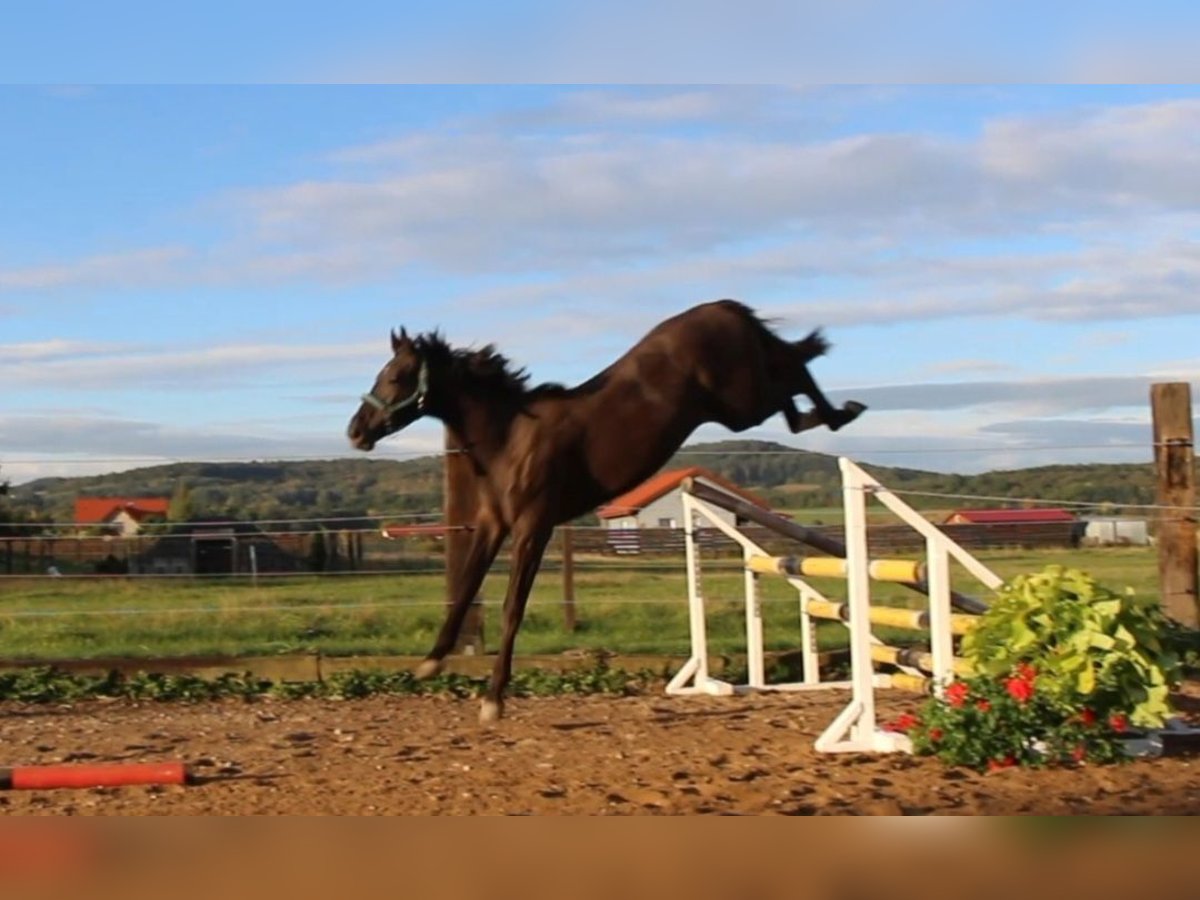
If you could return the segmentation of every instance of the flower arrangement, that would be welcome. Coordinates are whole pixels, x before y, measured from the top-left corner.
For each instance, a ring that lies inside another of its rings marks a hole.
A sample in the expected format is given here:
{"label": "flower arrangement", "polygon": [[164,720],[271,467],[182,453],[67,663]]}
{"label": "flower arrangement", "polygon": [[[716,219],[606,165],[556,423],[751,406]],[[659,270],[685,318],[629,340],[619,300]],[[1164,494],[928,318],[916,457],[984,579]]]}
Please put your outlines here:
{"label": "flower arrangement", "polygon": [[929,699],[917,714],[902,716],[889,726],[908,734],[917,753],[936,755],[949,764],[985,771],[1017,766],[1117,761],[1123,757],[1123,742],[1131,726],[1158,727],[1171,712],[1167,695],[1179,676],[1179,659],[1161,640],[1169,625],[1156,604],[1107,590],[1081,571],[1051,565],[1041,572],[1012,579],[961,645],[962,656],[972,663],[976,675],[946,684],[942,697]]}
{"label": "flower arrangement", "polygon": [[942,698],[928,700],[918,715],[902,715],[889,726],[907,733],[917,754],[935,755],[949,764],[990,771],[1011,767],[1084,762],[1109,763],[1123,757],[1121,741],[1128,729],[1128,718],[1118,711],[1105,715],[1091,707],[1063,703],[1040,684],[1037,669],[1024,663],[1005,677],[978,676],[957,680],[947,685]]}

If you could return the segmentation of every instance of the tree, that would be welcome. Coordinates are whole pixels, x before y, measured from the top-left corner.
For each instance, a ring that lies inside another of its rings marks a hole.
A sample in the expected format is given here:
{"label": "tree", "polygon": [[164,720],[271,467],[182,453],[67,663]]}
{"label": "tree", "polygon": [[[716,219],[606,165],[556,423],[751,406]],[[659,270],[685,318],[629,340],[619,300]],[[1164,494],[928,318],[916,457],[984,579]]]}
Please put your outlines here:
{"label": "tree", "polygon": [[167,517],[170,522],[186,522],[192,517],[190,490],[185,479],[180,479],[177,483],[169,504]]}

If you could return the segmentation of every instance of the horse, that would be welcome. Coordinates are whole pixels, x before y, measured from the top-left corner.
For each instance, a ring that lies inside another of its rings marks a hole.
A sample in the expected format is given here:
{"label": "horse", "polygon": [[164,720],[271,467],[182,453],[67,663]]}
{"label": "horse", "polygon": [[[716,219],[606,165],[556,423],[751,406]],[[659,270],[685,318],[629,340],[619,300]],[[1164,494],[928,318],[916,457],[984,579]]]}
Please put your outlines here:
{"label": "horse", "polygon": [[[781,412],[793,434],[822,425],[836,431],[858,417],[867,407],[851,400],[838,409],[824,396],[807,365],[830,348],[819,328],[797,342],[782,338],[748,306],[729,299],[700,304],[660,323],[610,366],[576,387],[545,383],[531,388],[526,370],[515,367],[490,344],[479,349],[453,348],[437,330],[410,337],[404,327],[391,333],[391,355],[348,424],[347,437],[362,452],[426,415],[440,420],[469,460],[478,511],[468,526],[469,542],[440,633],[415,674],[424,679],[438,674],[457,640],[464,618],[503,542],[511,536],[511,568],[504,605],[501,643],[480,711],[481,724],[492,724],[501,718],[516,637],[534,579],[554,527],[588,513],[657,473],[699,425],[713,421],[739,433]],[[801,414],[792,398],[806,394],[814,408]]]}

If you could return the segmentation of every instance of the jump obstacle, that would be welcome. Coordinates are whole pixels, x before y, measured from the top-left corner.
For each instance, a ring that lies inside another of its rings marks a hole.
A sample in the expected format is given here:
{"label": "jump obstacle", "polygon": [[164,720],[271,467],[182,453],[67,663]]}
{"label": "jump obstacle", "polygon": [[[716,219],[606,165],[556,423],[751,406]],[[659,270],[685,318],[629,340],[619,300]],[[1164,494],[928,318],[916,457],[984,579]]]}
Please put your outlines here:
{"label": "jump obstacle", "polygon": [[[719,695],[757,691],[850,690],[850,702],[815,742],[818,752],[892,752],[912,749],[907,736],[879,729],[875,711],[875,689],[894,688],[939,694],[956,675],[970,674],[968,662],[954,656],[953,638],[966,633],[988,604],[951,589],[950,560],[955,560],[985,587],[995,590],[1003,580],[848,458],[840,458],[846,537],[845,545],[694,479],[683,482],[683,501],[691,655],[665,689],[672,695],[708,694]],[[748,681],[737,685],[713,677],[709,672],[704,599],[702,592],[697,520],[701,518],[740,546],[743,553]],[[762,611],[757,582],[763,576],[781,576],[798,590],[803,682],[766,684]],[[866,498],[872,497],[925,538],[925,561],[868,558]],[[816,643],[816,620],[839,620],[849,631],[851,674],[850,681],[822,681]],[[829,555],[774,557],[720,514],[724,510]],[[898,583],[929,598],[925,610],[871,606],[871,581]],[[929,651],[887,646],[872,633],[872,625],[929,631]],[[846,579],[847,599],[843,602],[828,599],[805,579],[819,577]],[[875,671],[877,662],[900,670],[892,673]]]}
{"label": "jump obstacle", "polygon": [[64,788],[89,788],[146,785],[184,785],[192,782],[193,776],[186,764],[178,762],[161,763],[131,763],[23,766],[0,768],[0,789],[33,790]]}

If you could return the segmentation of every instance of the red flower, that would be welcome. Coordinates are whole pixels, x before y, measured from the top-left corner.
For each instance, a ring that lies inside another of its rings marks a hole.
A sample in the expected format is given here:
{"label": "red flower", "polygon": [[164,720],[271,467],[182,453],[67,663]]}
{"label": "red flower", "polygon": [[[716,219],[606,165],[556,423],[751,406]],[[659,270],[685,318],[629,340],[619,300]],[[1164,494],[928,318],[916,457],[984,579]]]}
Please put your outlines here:
{"label": "red flower", "polygon": [[957,681],[947,686],[944,693],[946,701],[953,707],[957,708],[963,706],[969,694],[969,687],[965,682]]}
{"label": "red flower", "polygon": [[987,769],[990,772],[996,771],[1012,767],[1016,765],[1016,759],[1010,754],[1000,759],[994,759],[988,760]]}
{"label": "red flower", "polygon": [[1124,732],[1128,727],[1128,718],[1123,714],[1117,713],[1110,716],[1108,720],[1109,727],[1114,731],[1118,733]]}
{"label": "red flower", "polygon": [[1032,683],[1036,678],[1037,671],[1031,664],[1024,662],[1020,662],[1016,667],[1017,678]]}
{"label": "red flower", "polygon": [[1023,678],[1015,677],[1007,680],[1005,684],[1006,690],[1010,696],[1019,703],[1024,703],[1031,699],[1035,691],[1034,686],[1032,682]]}
{"label": "red flower", "polygon": [[991,706],[990,701],[984,699],[977,702],[976,706],[979,711],[985,713],[991,710]]}
{"label": "red flower", "polygon": [[1080,744],[1075,747],[1071,752],[1072,759],[1076,762],[1082,762],[1086,757],[1086,749],[1084,745]]}
{"label": "red flower", "polygon": [[1095,724],[1097,717],[1095,711],[1089,708],[1085,708],[1080,712],[1078,718],[1082,725],[1089,726]]}
{"label": "red flower", "polygon": [[919,719],[914,715],[910,713],[905,713],[900,715],[890,723],[885,726],[885,730],[903,732],[908,732],[919,724]]}
{"label": "red flower", "polygon": [[935,743],[941,741],[944,735],[943,729],[938,728],[934,728],[929,731],[929,737],[931,741]]}

